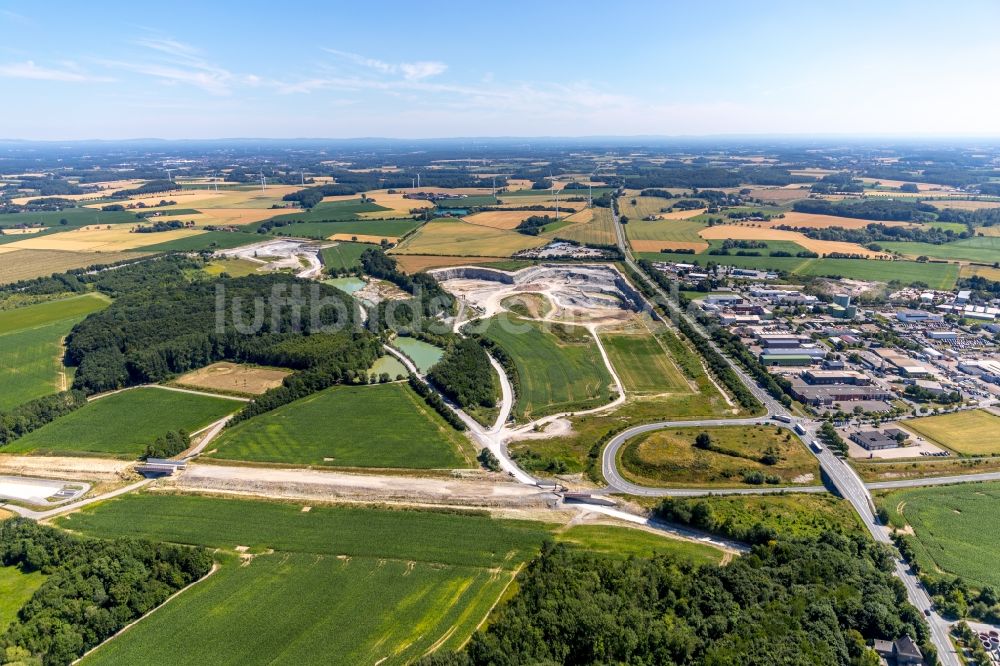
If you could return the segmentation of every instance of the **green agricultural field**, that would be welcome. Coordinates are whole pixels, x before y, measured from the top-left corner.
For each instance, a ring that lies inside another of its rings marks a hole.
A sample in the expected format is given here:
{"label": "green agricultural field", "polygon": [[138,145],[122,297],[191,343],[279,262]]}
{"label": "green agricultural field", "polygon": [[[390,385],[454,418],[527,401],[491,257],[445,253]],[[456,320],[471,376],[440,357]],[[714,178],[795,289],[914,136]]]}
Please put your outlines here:
{"label": "green agricultural field", "polygon": [[666,329],[656,334],[670,354],[672,360],[695,386],[695,391],[665,394],[630,395],[626,390],[626,403],[615,409],[572,418],[572,432],[559,437],[513,442],[510,449],[522,466],[539,473],[551,473],[552,467],[574,473],[586,471],[596,483],[603,483],[599,468],[599,447],[595,443],[607,441],[608,436],[632,425],[663,420],[666,415],[675,420],[734,417],[741,414],[732,403],[727,403],[707,373],[697,352],[671,330]]}
{"label": "green agricultural field", "polygon": [[484,334],[501,346],[514,359],[519,383],[515,409],[518,419],[532,419],[557,412],[578,411],[602,405],[610,400],[610,385],[612,381],[595,342],[588,332],[582,327],[546,324],[513,317],[490,319]]}
{"label": "green agricultural field", "polygon": [[[60,526],[97,537],[136,536],[221,549],[219,570],[88,657],[84,664],[150,663],[277,664],[406,664],[432,650],[454,650],[465,642],[509,584],[518,566],[536,553],[547,532],[542,525],[523,521],[495,520],[486,515],[351,507],[316,506],[305,512],[301,504],[158,494],[124,496],[58,520]],[[239,560],[232,550],[245,545],[256,555]],[[173,642],[178,648],[163,652],[163,642]]]}
{"label": "green agricultural field", "polygon": [[606,525],[575,525],[555,535],[556,541],[587,550],[621,558],[632,557],[651,557],[656,554],[668,554],[700,564],[720,564],[722,552],[713,547],[694,542],[668,538],[651,532],[638,529]]}
{"label": "green agricultural field", "polygon": [[212,261],[204,267],[205,272],[213,276],[218,276],[224,273],[232,277],[241,277],[256,274],[263,264],[249,260],[234,258],[220,258]]}
{"label": "green agricultural field", "polygon": [[932,574],[937,571],[959,576],[976,588],[988,585],[1000,588],[1000,572],[996,565],[996,555],[1000,548],[1000,531],[994,528],[995,517],[1000,509],[1000,483],[993,482],[907,489],[889,493],[879,498],[879,504],[889,512],[892,523],[899,526],[909,523],[914,533],[913,543],[917,561],[922,570]]}
{"label": "green agricultural field", "polygon": [[1000,417],[984,410],[968,410],[953,413],[905,420],[903,425],[919,434],[963,455],[991,455],[1000,453],[1000,439],[996,436],[1000,429]]}
{"label": "green agricultural field", "polygon": [[58,520],[59,526],[100,537],[138,536],[160,541],[228,549],[245,546],[254,554],[269,550],[347,557],[376,557],[470,567],[511,567],[531,557],[545,536],[543,525],[533,522],[494,519],[484,512],[463,513],[332,505],[316,506],[303,513],[301,503],[278,502],[141,492],[91,506]]}
{"label": "green agricultural field", "polygon": [[239,232],[207,231],[206,232],[144,247],[143,252],[195,251],[223,249],[229,249],[261,241],[262,239],[260,235]]}
{"label": "green agricultural field", "polygon": [[132,458],[141,455],[147,445],[170,430],[185,430],[192,433],[239,409],[244,403],[231,399],[150,387],[127,390],[100,398],[28,434],[4,447],[4,453],[64,454],[107,454]]}
{"label": "green agricultural field", "polygon": [[7,409],[28,401],[64,389],[63,380],[68,381],[68,370],[61,363],[62,350],[61,342],[74,325],[90,314],[107,306],[107,299],[97,294],[89,294],[71,298],[43,303],[0,312],[0,410]]}
{"label": "green agricultural field", "polygon": [[38,588],[44,583],[46,576],[38,571],[24,573],[16,567],[6,566],[0,566],[0,633],[4,632],[12,621],[16,619],[18,611],[24,606]]}
{"label": "green agricultural field", "polygon": [[357,268],[361,265],[360,257],[363,252],[368,249],[372,249],[374,246],[370,244],[350,242],[340,242],[333,246],[321,249],[321,258],[324,266],[332,269],[343,270],[351,270]]}
{"label": "green agricultural field", "polygon": [[[780,485],[817,484],[820,477],[818,463],[802,442],[787,429],[761,425],[705,428],[676,428],[657,431],[636,437],[626,443],[618,454],[623,476],[636,483],[653,486],[740,486],[750,483],[746,474],[772,476]],[[695,446],[695,438],[703,432],[711,437],[710,448],[702,449]],[[756,483],[763,484],[765,479],[761,478]],[[768,463],[768,454],[773,456]]]}
{"label": "green agricultural field", "polygon": [[697,262],[703,266],[710,262],[742,268],[779,271],[808,276],[825,277],[834,277],[885,282],[898,280],[906,284],[922,282],[935,289],[952,289],[958,277],[958,266],[954,264],[924,263],[903,260],[891,261],[856,259],[833,259],[827,258],[809,259],[793,257],[768,257],[713,256],[706,254],[689,255],[674,253],[657,253],[641,252],[638,256],[649,260],[688,263]]}
{"label": "green agricultural field", "polygon": [[[130,223],[134,224],[140,221],[134,211],[102,211],[92,208],[79,207],[65,209],[61,211],[29,212],[0,214],[0,228],[7,227],[13,227],[20,224],[31,225],[40,224],[47,227],[53,227],[59,229],[71,229],[96,224],[115,224]],[[60,224],[63,219],[67,221],[66,225]],[[22,235],[17,239],[24,239]]]}
{"label": "green agricultural field", "polygon": [[673,362],[657,338],[646,330],[636,333],[601,333],[600,336],[612,365],[618,374],[627,393],[689,392],[691,388],[678,367]]}
{"label": "green agricultural field", "polygon": [[323,239],[329,238],[335,234],[365,235],[386,238],[397,238],[405,235],[420,226],[421,222],[410,219],[393,219],[389,220],[366,220],[322,221],[306,222],[273,228],[269,234],[273,236],[284,236]]}
{"label": "green agricultural field", "polygon": [[926,243],[904,242],[898,242],[880,243],[885,249],[901,253],[909,257],[927,256],[932,259],[972,261],[991,264],[1000,261],[1000,237],[976,237],[938,245]]}
{"label": "green agricultural field", "polygon": [[624,229],[629,239],[639,241],[656,241],[702,243],[708,243],[697,233],[708,226],[704,223],[693,219],[670,219],[647,221],[630,217],[628,224],[624,225]]}
{"label": "green agricultural field", "polygon": [[213,444],[211,457],[258,462],[336,466],[428,469],[469,467],[473,462],[463,454],[467,445],[463,436],[452,428],[404,383],[360,386],[335,386],[240,423],[225,431]]}
{"label": "green agricultural field", "polygon": [[441,218],[427,223],[416,233],[403,240],[392,252],[396,254],[414,254],[456,256],[480,256],[507,257],[519,251],[544,245],[548,239],[521,234],[510,230],[497,229],[469,223],[459,219]]}
{"label": "green agricultural field", "polygon": [[312,222],[342,220],[356,220],[360,213],[366,213],[392,210],[373,203],[363,202],[359,199],[326,202],[322,202],[307,210],[298,210],[292,213],[277,215],[273,219],[278,221],[295,220],[306,222]]}

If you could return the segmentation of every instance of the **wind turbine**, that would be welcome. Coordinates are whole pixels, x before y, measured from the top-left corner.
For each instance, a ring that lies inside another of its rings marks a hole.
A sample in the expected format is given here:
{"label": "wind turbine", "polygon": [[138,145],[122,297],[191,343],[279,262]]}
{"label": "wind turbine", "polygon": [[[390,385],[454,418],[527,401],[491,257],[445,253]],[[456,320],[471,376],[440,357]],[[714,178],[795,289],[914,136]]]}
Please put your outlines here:
{"label": "wind turbine", "polygon": [[260,180],[262,188],[262,192],[267,190],[266,189],[266,181],[261,168],[260,173]]}
{"label": "wind turbine", "polygon": [[301,185],[304,185],[304,171],[301,171],[300,169],[300,173]]}
{"label": "wind turbine", "polygon": [[164,168],[168,176],[168,180],[170,180],[170,182],[173,182],[172,178],[171,173],[173,170],[173,169]]}
{"label": "wind turbine", "polygon": [[420,186],[420,172],[417,172],[416,177],[416,185],[418,189]]}

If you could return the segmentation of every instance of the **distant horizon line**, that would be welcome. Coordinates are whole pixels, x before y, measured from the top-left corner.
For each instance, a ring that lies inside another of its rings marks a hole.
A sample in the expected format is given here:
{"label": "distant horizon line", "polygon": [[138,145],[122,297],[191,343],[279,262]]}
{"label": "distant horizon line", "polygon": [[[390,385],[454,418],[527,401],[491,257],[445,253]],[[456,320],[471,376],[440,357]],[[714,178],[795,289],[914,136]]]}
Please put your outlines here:
{"label": "distant horizon line", "polygon": [[441,142],[476,141],[489,142],[532,141],[545,142],[568,141],[602,141],[635,142],[640,141],[779,140],[815,141],[820,140],[863,141],[1000,141],[1000,133],[993,135],[971,134],[929,134],[797,133],[714,133],[710,134],[645,134],[627,135],[601,134],[579,135],[496,135],[416,137],[368,136],[340,137],[307,136],[289,137],[224,137],[196,138],[190,137],[168,138],[159,137],[43,139],[0,138],[0,144],[71,144],[94,143],[182,143],[215,142],[219,143],[268,142]]}

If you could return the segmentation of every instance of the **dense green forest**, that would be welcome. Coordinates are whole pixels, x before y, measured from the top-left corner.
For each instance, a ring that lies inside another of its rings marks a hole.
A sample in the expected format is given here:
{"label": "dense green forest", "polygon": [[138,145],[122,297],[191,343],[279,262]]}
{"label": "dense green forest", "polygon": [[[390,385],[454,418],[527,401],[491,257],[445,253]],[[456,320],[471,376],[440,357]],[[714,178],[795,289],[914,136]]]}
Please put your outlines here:
{"label": "dense green forest", "polygon": [[942,244],[971,237],[971,233],[967,231],[957,233],[950,229],[942,229],[928,226],[912,227],[895,226],[873,223],[862,229],[851,229],[840,227],[797,227],[786,225],[777,225],[778,229],[799,231],[808,237],[822,240],[843,241],[867,246],[872,243],[898,241],[909,241],[936,244]]}
{"label": "dense green forest", "polygon": [[449,347],[443,357],[428,373],[428,379],[446,396],[462,407],[479,406],[491,408],[496,405],[495,375],[485,349],[475,340],[466,338],[458,340]]}
{"label": "dense green forest", "polygon": [[787,540],[762,545],[726,566],[696,566],[667,555],[621,560],[547,543],[540,554],[517,578],[517,593],[494,612],[487,627],[474,635],[462,653],[432,655],[422,661],[423,666],[470,666],[536,664],[709,664],[713,666],[772,666],[776,664],[866,666],[879,663],[876,655],[864,643],[876,638],[894,639],[908,634],[923,645],[925,656],[934,650],[926,642],[926,629],[917,610],[908,604],[904,587],[892,574],[892,558],[888,550],[861,535],[849,537],[828,532],[815,540]]}
{"label": "dense green forest", "polygon": [[794,202],[793,209],[798,212],[838,216],[843,217],[881,221],[908,221],[912,222],[931,221],[937,219],[935,207],[925,203],[888,199],[865,199],[853,202],[845,201],[831,201],[820,199],[808,199]]}
{"label": "dense green forest", "polygon": [[[140,286],[118,296],[110,307],[75,326],[66,340],[66,364],[78,367],[73,387],[91,393],[152,382],[224,359],[281,365],[298,369],[313,365],[312,353],[301,354],[302,344],[321,347],[328,361],[330,340],[347,343],[352,335],[339,333],[332,338],[321,332],[317,341],[302,343],[297,339],[330,326],[364,335],[358,328],[356,307],[349,296],[329,286],[302,283],[283,275],[252,276],[188,282],[182,279],[147,289]],[[360,367],[347,356],[343,370]]]}
{"label": "dense green forest", "polygon": [[204,549],[168,545],[133,539],[108,541],[79,537],[20,517],[0,522],[0,564],[29,572],[40,571],[47,579],[19,611],[17,618],[0,637],[4,663],[30,664],[36,660],[47,666],[63,666],[162,603],[176,591],[206,575],[212,567],[212,556]]}
{"label": "dense green forest", "polygon": [[119,190],[112,193],[111,197],[116,199],[127,198],[131,196],[153,194],[183,189],[180,185],[166,179],[160,180],[153,180],[134,188]]}

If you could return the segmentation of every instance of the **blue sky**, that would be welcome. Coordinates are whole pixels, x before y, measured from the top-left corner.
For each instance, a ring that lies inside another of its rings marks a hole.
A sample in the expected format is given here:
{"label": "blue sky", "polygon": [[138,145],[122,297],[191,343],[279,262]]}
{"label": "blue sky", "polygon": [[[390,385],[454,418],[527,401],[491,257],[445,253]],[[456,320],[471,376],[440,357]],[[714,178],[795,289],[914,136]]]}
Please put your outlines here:
{"label": "blue sky", "polygon": [[631,2],[390,2],[374,3],[246,2],[234,3],[14,2],[0,0],[0,139],[290,137],[393,137],[767,134],[1000,135],[1000,3],[993,0],[947,2]]}

